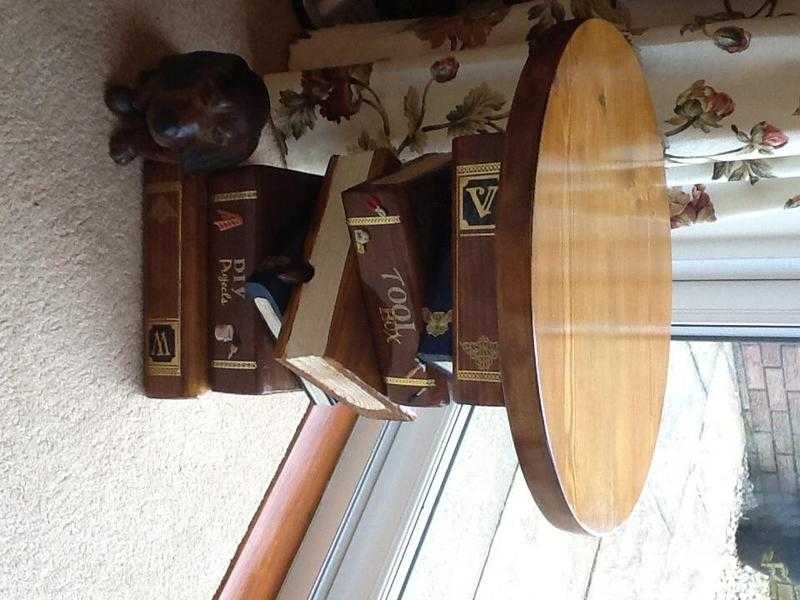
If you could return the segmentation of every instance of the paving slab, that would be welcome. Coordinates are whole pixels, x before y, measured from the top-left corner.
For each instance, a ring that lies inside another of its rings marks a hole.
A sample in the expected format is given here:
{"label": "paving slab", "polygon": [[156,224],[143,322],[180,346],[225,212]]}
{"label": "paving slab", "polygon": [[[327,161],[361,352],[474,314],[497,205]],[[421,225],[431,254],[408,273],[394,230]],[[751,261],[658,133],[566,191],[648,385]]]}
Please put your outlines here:
{"label": "paving slab", "polygon": [[583,600],[598,546],[598,540],[561,531],[551,526],[538,509],[528,491],[523,475],[518,468],[509,497],[488,558],[475,600],[527,600],[533,597],[563,600]]}
{"label": "paving slab", "polygon": [[662,415],[662,421],[656,444],[651,471],[646,485],[651,487],[667,525],[671,530],[679,508],[683,485],[687,480],[695,458],[702,431],[707,395],[689,345],[685,342],[673,342],[670,347],[669,373]]}
{"label": "paving slab", "polygon": [[703,428],[693,467],[688,479],[663,573],[664,586],[659,597],[665,599],[707,600],[714,597],[724,570],[726,557],[730,555],[731,522],[738,516],[739,500],[737,493],[744,471],[745,441],[736,381],[728,362],[720,359],[716,364],[709,386],[708,401],[703,419]]}
{"label": "paving slab", "polygon": [[517,466],[517,462],[505,410],[497,407],[475,407],[470,421],[433,515],[405,589],[404,598],[418,600],[472,600],[501,517]]}

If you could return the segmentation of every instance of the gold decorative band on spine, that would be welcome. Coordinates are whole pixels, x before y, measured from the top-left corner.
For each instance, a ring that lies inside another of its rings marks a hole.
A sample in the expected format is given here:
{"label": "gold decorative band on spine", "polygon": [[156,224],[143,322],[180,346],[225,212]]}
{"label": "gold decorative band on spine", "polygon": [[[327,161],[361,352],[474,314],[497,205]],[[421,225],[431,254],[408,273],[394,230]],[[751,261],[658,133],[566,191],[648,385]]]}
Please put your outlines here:
{"label": "gold decorative band on spine", "polygon": [[458,165],[456,168],[456,172],[457,176],[499,174],[501,167],[501,162],[493,162],[491,163],[482,163],[467,165]]}
{"label": "gold decorative band on spine", "polygon": [[213,368],[239,370],[253,370],[257,369],[257,364],[253,361],[243,361],[221,360],[215,360],[211,363]]}
{"label": "gold decorative band on spine", "polygon": [[396,377],[385,377],[385,381],[387,385],[409,386],[414,387],[435,387],[435,381],[431,379],[420,379]]}
{"label": "gold decorative band on spine", "polygon": [[160,182],[154,182],[145,186],[144,191],[145,195],[157,194],[175,192],[182,192],[182,181],[162,181]]}
{"label": "gold decorative band on spine", "polygon": [[231,192],[214,194],[212,197],[212,203],[219,203],[243,200],[254,200],[258,198],[258,194],[257,190],[247,190],[245,191]]}
{"label": "gold decorative band on spine", "polygon": [[400,217],[396,215],[388,215],[390,216],[359,217],[347,218],[347,226],[361,226],[384,225],[397,224],[401,223]]}
{"label": "gold decorative band on spine", "polygon": [[163,366],[151,363],[147,365],[146,369],[148,375],[155,376],[160,376],[179,377],[181,374],[180,367],[167,365]]}
{"label": "gold decorative band on spine", "polygon": [[502,377],[500,372],[490,371],[464,370],[458,370],[456,376],[457,379],[461,381],[476,381],[481,382],[502,383]]}
{"label": "gold decorative band on spine", "polygon": [[158,324],[180,324],[180,318],[171,316],[169,317],[148,317],[146,320],[147,325]]}

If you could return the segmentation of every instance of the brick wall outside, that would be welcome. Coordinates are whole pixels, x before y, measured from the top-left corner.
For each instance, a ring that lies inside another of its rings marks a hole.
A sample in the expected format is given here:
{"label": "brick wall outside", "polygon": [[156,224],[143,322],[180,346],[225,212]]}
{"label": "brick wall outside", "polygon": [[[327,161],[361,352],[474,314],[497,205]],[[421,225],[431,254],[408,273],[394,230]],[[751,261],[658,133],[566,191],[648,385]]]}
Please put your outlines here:
{"label": "brick wall outside", "polygon": [[741,367],[739,377],[743,414],[747,428],[748,446],[748,462],[755,493],[759,501],[791,500],[800,496],[800,480],[798,468],[800,464],[800,344],[786,344],[771,342],[735,344]]}
{"label": "brick wall outside", "polygon": [[[737,364],[737,376],[746,430],[748,467],[758,503],[769,501],[800,501],[800,345],[770,342],[750,343],[744,342],[732,344]],[[788,581],[782,564],[765,565],[770,572],[770,600],[800,600],[800,586],[792,586]]]}

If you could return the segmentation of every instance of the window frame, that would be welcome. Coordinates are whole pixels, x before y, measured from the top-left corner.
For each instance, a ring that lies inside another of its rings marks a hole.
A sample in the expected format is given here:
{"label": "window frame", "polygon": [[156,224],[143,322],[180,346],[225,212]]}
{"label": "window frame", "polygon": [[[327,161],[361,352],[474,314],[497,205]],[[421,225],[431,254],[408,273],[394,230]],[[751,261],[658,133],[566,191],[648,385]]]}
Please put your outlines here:
{"label": "window frame", "polygon": [[254,600],[277,595],[304,539],[331,474],[340,463],[340,457],[350,437],[356,421],[356,413],[346,406],[325,407],[310,405],[299,426],[284,458],[266,492],[214,596],[215,599]]}
{"label": "window frame", "polygon": [[[321,502],[326,509],[318,512],[278,598],[282,600],[325,600],[337,584],[354,597],[382,600],[398,600],[413,563],[416,543],[420,543],[472,414],[473,406],[451,405],[443,409],[422,409],[415,424],[385,423],[379,427],[358,425],[347,444],[362,451],[342,454],[354,462],[335,472]],[[800,336],[800,305],[792,305],[791,298],[800,298],[800,257],[780,258],[761,256],[758,240],[738,241],[736,258],[674,258],[673,263],[673,340],[707,340],[771,338],[796,341]],[[333,529],[329,522],[338,522],[334,536],[320,534]],[[330,510],[333,498],[338,498],[337,510]],[[349,489],[351,498],[342,506]],[[373,445],[368,457],[363,450]]]}

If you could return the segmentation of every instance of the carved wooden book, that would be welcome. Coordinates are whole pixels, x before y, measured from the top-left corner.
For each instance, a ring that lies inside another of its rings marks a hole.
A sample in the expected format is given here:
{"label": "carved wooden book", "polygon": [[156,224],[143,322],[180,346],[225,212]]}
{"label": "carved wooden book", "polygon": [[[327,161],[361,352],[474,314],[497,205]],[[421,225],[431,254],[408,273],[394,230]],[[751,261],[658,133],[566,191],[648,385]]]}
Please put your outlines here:
{"label": "carved wooden book", "polygon": [[[347,221],[355,247],[363,293],[379,364],[387,385],[388,397],[396,403],[414,406],[428,406],[446,403],[449,398],[445,377],[430,367],[418,356],[422,347],[439,345],[438,350],[426,352],[426,359],[448,360],[451,352],[450,335],[451,307],[449,264],[451,158],[449,154],[429,154],[410,162],[397,172],[347,190],[343,195]],[[427,306],[433,298],[437,305]]]}
{"label": "carved wooden book", "polygon": [[207,389],[206,293],[205,289],[207,249],[206,240],[206,177],[183,175],[179,166],[160,163],[145,162],[143,169],[143,226],[144,386],[146,395],[155,398],[182,398],[195,397]]}
{"label": "carved wooden book", "polygon": [[314,268],[315,274],[311,281],[298,285],[292,293],[284,318],[276,348],[279,360],[341,402],[348,404],[363,416],[397,420],[412,420],[414,415],[386,398],[386,387],[379,371],[363,301],[355,257],[345,219],[341,196],[344,190],[366,180],[400,167],[398,161],[387,150],[378,150],[373,153],[361,153],[348,156],[333,156],[329,164],[304,251],[304,257]]}
{"label": "carved wooden book", "polygon": [[210,260],[209,310],[210,378],[211,388],[216,391],[243,394],[260,394],[303,389],[296,376],[275,360],[273,339],[255,305],[246,293],[246,281],[266,258],[283,252],[297,236],[303,237],[306,233],[322,181],[319,176],[274,167],[250,165],[215,173],[209,177],[209,202],[208,221]]}
{"label": "carved wooden book", "polygon": [[503,155],[505,135],[498,133],[464,136],[453,139],[453,222],[454,356],[453,360],[454,384],[454,398],[458,403],[498,406],[504,405],[499,362],[495,262],[495,212],[501,160]]}

